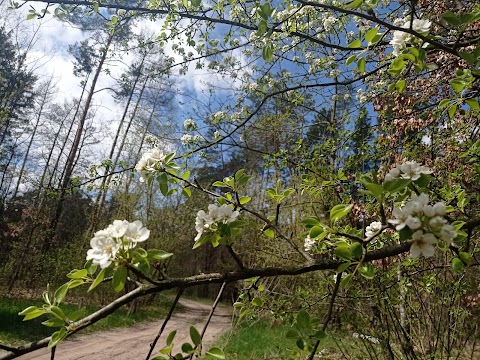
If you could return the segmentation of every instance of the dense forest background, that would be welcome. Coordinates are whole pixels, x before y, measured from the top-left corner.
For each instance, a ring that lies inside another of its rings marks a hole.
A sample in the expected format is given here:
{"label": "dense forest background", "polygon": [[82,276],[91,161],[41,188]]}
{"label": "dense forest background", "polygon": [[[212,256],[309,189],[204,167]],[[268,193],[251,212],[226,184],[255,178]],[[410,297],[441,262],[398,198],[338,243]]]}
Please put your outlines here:
{"label": "dense forest background", "polygon": [[[58,36],[68,28],[74,28],[79,39],[56,49],[39,49],[44,27],[50,25],[37,7],[9,10],[6,2],[0,3],[0,276],[1,294],[38,296],[47,284],[58,287],[72,268],[82,268],[92,235],[116,219],[139,220],[152,232],[146,248],[160,248],[175,255],[150,270],[156,279],[231,271],[239,266],[229,247],[207,245],[193,251],[196,213],[212,202],[212,194],[225,194],[214,183],[243,169],[252,178],[242,191],[260,216],[248,218],[249,224],[234,242],[235,254],[247,268],[301,264],[308,215],[327,222],[331,208],[340,203],[353,205],[343,224],[348,234],[363,237],[370,223],[391,218],[392,210],[377,206],[361,179],[367,172],[375,179],[407,160],[415,160],[433,170],[428,190],[449,206],[448,220],[463,220],[462,242],[451,252],[441,252],[432,258],[411,259],[407,253],[374,261],[376,277],[364,276],[337,298],[335,321],[377,336],[400,338],[406,354],[457,349],[479,335],[478,322],[467,320],[478,316],[480,292],[477,265],[480,188],[480,133],[478,95],[479,21],[466,22],[461,29],[441,15],[450,10],[478,12],[473,1],[390,3],[377,14],[393,22],[404,13],[427,16],[432,22],[432,46],[416,57],[413,51],[397,69],[388,42],[376,38],[380,26],[387,26],[385,37],[391,33],[387,25],[363,18],[349,18],[321,5],[300,3],[259,8],[258,15],[252,15],[250,3],[217,4],[218,28],[208,21],[200,27],[188,12],[159,23],[150,23],[147,15],[112,6],[104,9],[65,5],[46,17],[58,27]],[[333,272],[314,273],[231,283],[226,297],[243,304],[243,317],[261,313],[292,320],[299,309],[306,308],[317,314],[325,312],[334,287]],[[134,168],[144,152],[154,147],[176,155],[175,161],[204,192],[187,197],[181,190],[166,198],[155,182],[140,182]],[[60,56],[70,62],[69,88],[47,65]],[[299,250],[269,232],[263,220],[271,217]],[[387,230],[371,249],[399,243],[394,231]],[[206,284],[192,290],[192,294],[214,298],[219,286]],[[313,255],[314,260],[325,260],[335,256],[328,242]],[[263,14],[277,24],[270,32],[261,31]],[[104,291],[96,301],[106,302],[114,292]],[[471,253],[467,261],[451,261],[461,253]],[[286,37],[281,37],[282,25],[292,26]],[[260,24],[252,33],[244,24]],[[458,54],[472,52],[473,59]],[[376,11],[374,3],[365,14]]]}

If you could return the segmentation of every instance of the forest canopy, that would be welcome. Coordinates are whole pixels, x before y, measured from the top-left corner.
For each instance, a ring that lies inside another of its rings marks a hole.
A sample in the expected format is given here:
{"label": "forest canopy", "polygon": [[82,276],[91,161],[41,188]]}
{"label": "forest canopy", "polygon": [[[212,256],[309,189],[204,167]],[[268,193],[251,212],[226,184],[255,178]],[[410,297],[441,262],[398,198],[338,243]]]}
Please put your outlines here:
{"label": "forest canopy", "polygon": [[[61,341],[138,298],[172,289],[179,291],[172,310],[184,290],[219,299],[231,294],[238,317],[246,319],[269,315],[293,326],[286,336],[297,341],[291,357],[312,359],[321,352],[323,340],[330,329],[355,330],[362,354],[371,359],[476,358],[475,344],[478,339],[479,294],[478,269],[480,202],[480,6],[473,1],[244,1],[124,1],[32,0],[2,4],[3,14],[18,14],[18,19],[0,22],[0,154],[1,282],[10,295],[26,289],[43,293],[44,307],[30,306],[21,313],[27,321],[41,316],[56,330],[51,337],[9,351],[2,359],[12,358],[45,346],[53,348]],[[56,88],[53,74],[40,76],[38,62],[32,62],[36,38],[46,19],[78,32],[78,38],[62,50],[74,75],[75,91],[66,92]],[[61,306],[67,296],[76,296],[83,290],[109,300],[109,305],[84,318],[62,312]],[[202,335],[196,329],[182,355],[165,351],[155,359],[191,357],[205,351],[210,358],[225,358],[222,348],[201,349]],[[101,96],[107,96],[108,110],[103,109]]]}

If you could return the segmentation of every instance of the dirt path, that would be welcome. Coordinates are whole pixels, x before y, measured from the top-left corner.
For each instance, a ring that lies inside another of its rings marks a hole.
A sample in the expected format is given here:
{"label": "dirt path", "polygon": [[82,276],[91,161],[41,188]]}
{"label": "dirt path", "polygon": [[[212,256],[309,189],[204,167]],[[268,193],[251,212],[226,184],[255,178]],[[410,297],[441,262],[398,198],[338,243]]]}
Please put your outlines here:
{"label": "dirt path", "polygon": [[[144,359],[148,353],[150,344],[158,332],[164,320],[147,322],[127,328],[76,336],[60,344],[56,349],[55,360],[78,360],[82,359],[97,360],[125,360]],[[209,305],[190,300],[180,300],[181,304],[186,308],[185,312],[173,314],[153,353],[153,357],[159,354],[158,350],[165,346],[166,336],[176,328],[177,332],[174,342],[175,350],[179,351],[181,345],[185,342],[191,342],[188,332],[190,325],[195,325],[200,332],[211,308]],[[229,309],[224,306],[218,306],[205,335],[204,340],[207,344],[212,342],[216,337],[230,326],[230,316]],[[50,360],[50,351],[46,349],[41,349],[17,358],[21,360]]]}

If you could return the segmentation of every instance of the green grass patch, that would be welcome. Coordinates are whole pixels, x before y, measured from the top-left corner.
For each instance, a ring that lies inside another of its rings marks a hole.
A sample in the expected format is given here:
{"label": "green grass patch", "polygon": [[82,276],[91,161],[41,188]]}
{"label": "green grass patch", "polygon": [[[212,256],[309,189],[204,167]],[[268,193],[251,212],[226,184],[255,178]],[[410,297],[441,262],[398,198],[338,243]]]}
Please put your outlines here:
{"label": "green grass patch", "polygon": [[[237,325],[229,332],[223,335],[216,345],[224,350],[227,360],[281,360],[298,358],[294,354],[302,351],[296,346],[296,340],[286,338],[286,334],[292,327],[286,324],[274,325],[268,320],[263,319],[253,322],[244,321]],[[325,359],[350,359],[369,358],[368,353],[361,350],[362,345],[357,342],[352,336],[344,331],[338,330],[334,330],[332,333],[327,333],[327,337],[322,340],[319,349],[320,356]]]}
{"label": "green grass patch", "polygon": [[272,326],[271,322],[267,320],[261,320],[254,322],[242,322],[235,327],[229,332],[223,335],[216,346],[222,347],[226,355],[226,358],[230,360],[270,359],[270,360],[287,358],[289,353],[287,349],[295,347],[295,341],[284,337],[290,327],[286,325],[278,325]]}
{"label": "green grass patch", "polygon": [[[23,317],[18,315],[18,313],[29,306],[42,306],[43,302],[39,300],[32,300],[5,298],[0,298],[0,343],[11,345],[16,345],[41,339],[50,335],[59,328],[45,327],[40,323],[46,319],[45,315],[36,319],[26,321],[22,321]],[[138,308],[134,314],[128,316],[128,309],[122,308],[86,329],[81,331],[81,333],[110,329],[118,327],[127,327],[143,321],[149,321],[158,320],[164,318],[168,312],[172,299],[170,296],[158,296],[151,305],[144,305]],[[62,304],[61,307],[67,314],[78,310],[78,306],[70,304]],[[89,306],[85,306],[83,317],[89,315],[101,307]],[[177,305],[176,311],[182,310],[180,304]]]}

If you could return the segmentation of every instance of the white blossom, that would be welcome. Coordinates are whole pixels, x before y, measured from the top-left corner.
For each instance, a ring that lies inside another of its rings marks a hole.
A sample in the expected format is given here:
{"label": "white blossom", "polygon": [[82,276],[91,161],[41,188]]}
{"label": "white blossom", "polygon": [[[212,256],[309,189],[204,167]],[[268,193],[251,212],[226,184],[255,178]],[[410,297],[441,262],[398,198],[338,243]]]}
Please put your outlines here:
{"label": "white blossom", "polygon": [[196,124],[194,120],[190,118],[188,119],[186,119],[183,124],[185,129],[188,130],[192,130],[196,128]]}
{"label": "white blossom", "polygon": [[304,247],[305,251],[310,252],[314,249],[315,243],[316,243],[315,240],[310,238],[310,234],[309,236],[308,234],[304,241]]}
{"label": "white blossom", "polygon": [[120,238],[124,235],[127,230],[128,225],[128,221],[124,220],[114,220],[112,224],[111,224],[107,227],[106,231],[108,231],[110,235],[111,236],[115,238]]}
{"label": "white blossom", "polygon": [[424,193],[411,195],[411,200],[405,204],[402,208],[396,208],[392,211],[395,218],[387,221],[394,225],[398,232],[406,227],[413,231],[412,237],[412,243],[410,251],[412,257],[418,257],[421,253],[424,256],[433,256],[435,246],[439,239],[450,245],[457,235],[453,226],[448,223],[444,216],[446,212],[446,205],[442,202],[438,202],[433,205],[429,205],[429,196]]}
{"label": "white blossom", "polygon": [[323,23],[323,25],[326,31],[328,31],[332,26],[333,25],[339,20],[332,15],[329,16],[324,18]]}
{"label": "white blossom", "polygon": [[451,244],[453,240],[457,235],[457,234],[455,231],[453,226],[448,224],[444,224],[440,232],[440,238],[444,241],[449,244]]}
{"label": "white blossom", "polygon": [[151,174],[156,172],[162,164],[165,159],[165,155],[158,148],[154,148],[142,154],[142,157],[135,167],[135,169],[141,176],[139,181],[144,182],[147,177]]}
{"label": "white blossom", "polygon": [[120,247],[120,244],[110,235],[109,231],[101,230],[96,232],[94,237],[90,241],[91,249],[88,250],[86,260],[92,260],[92,264],[99,265],[102,269],[109,266],[114,258]]}
{"label": "white blossom", "polygon": [[258,86],[259,87],[257,83],[251,83],[249,84],[248,85],[248,90],[253,91],[254,91],[258,90]]}
{"label": "white blossom", "polygon": [[363,89],[358,89],[357,92],[356,99],[361,103],[365,103],[369,100],[368,99]]}
{"label": "white blossom", "polygon": [[221,135],[220,131],[215,131],[214,134],[214,138],[216,139],[220,139]]}
{"label": "white blossom", "polygon": [[219,223],[227,224],[232,222],[236,220],[239,215],[239,211],[234,210],[230,205],[224,204],[220,206],[211,203],[208,207],[208,214],[203,210],[198,211],[195,222],[195,227],[197,234],[195,238],[195,242],[200,239],[204,232],[215,231]]}
{"label": "white blossom", "polygon": [[382,223],[378,221],[375,221],[370,224],[370,225],[366,227],[365,232],[365,236],[368,238],[372,237],[375,234],[379,231],[380,231],[382,227]]}
{"label": "white blossom", "polygon": [[127,228],[124,237],[125,240],[130,241],[134,243],[146,241],[149,238],[150,234],[150,230],[144,227],[143,226],[142,222],[138,220],[136,220],[136,221],[128,223],[127,221]]}
{"label": "white blossom", "polygon": [[431,233],[425,233],[421,230],[418,230],[412,234],[412,239],[413,241],[410,248],[410,253],[411,257],[418,258],[421,254],[425,257],[430,257],[434,255],[435,251],[435,245],[437,241],[436,237]]}
{"label": "white blossom", "polygon": [[181,141],[184,146],[186,146],[193,142],[193,136],[189,134],[185,134],[181,137]]}
{"label": "white blossom", "polygon": [[414,181],[419,179],[422,174],[430,174],[433,172],[429,168],[420,164],[415,161],[406,161],[406,162],[396,167],[392,168],[389,172],[385,177],[384,181],[391,181],[399,177],[406,179],[411,179]]}
{"label": "white blossom", "polygon": [[86,259],[91,260],[93,264],[98,265],[103,269],[109,266],[115,260],[118,253],[121,250],[127,251],[135,247],[138,242],[142,242],[148,239],[150,232],[147,228],[143,227],[140,221],[129,222],[125,220],[115,220],[106,228],[96,232],[90,242],[91,249],[88,249]]}
{"label": "white blossom", "polygon": [[[399,56],[407,44],[413,44],[418,43],[419,39],[412,35],[407,33],[400,30],[396,30],[398,31],[394,31],[392,39],[390,42],[393,48],[393,52],[394,56]],[[409,29],[411,24],[413,30],[423,35],[427,35],[429,33],[431,25],[431,21],[427,20],[418,19],[414,19],[412,24],[410,20],[405,21],[401,27],[405,29]]]}

